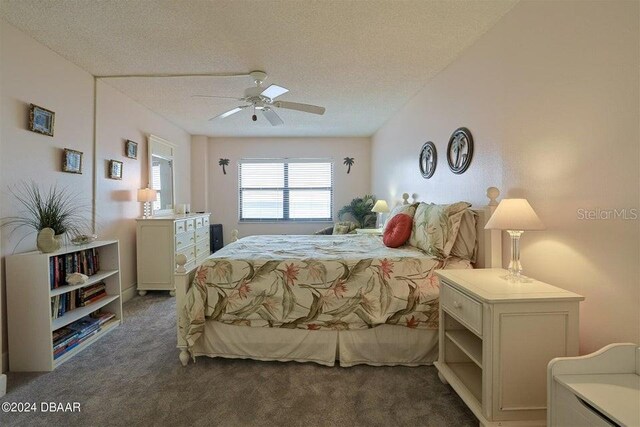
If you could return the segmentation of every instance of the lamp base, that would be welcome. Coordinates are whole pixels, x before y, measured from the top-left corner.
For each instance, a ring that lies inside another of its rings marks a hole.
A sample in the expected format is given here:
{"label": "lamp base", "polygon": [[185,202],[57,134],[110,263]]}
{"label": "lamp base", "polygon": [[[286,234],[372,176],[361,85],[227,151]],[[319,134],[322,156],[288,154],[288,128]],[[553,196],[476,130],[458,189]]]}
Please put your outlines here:
{"label": "lamp base", "polygon": [[152,217],[151,204],[150,202],[144,202],[143,205],[143,219],[148,219]]}
{"label": "lamp base", "polygon": [[534,280],[522,274],[518,275],[509,273],[509,274],[501,276],[499,277],[502,279],[509,282],[514,283],[530,283]]}
{"label": "lamp base", "polygon": [[509,274],[501,277],[508,281],[516,283],[525,283],[530,282],[532,280],[522,274],[522,266],[520,260],[519,240],[524,231],[512,230],[507,230],[511,238],[511,259],[508,268]]}

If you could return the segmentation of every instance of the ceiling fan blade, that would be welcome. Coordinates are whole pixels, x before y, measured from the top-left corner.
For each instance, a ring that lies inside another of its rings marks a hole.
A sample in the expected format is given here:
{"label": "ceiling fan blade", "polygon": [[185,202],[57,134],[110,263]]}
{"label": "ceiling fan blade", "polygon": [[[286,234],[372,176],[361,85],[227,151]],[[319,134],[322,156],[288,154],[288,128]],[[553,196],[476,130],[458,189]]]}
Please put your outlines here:
{"label": "ceiling fan blade", "polygon": [[261,95],[273,100],[277,97],[282,95],[288,92],[289,90],[283,87],[273,84],[272,84],[261,92],[260,96]]}
{"label": "ceiling fan blade", "polygon": [[243,99],[241,98],[224,96],[206,95],[193,95],[190,97],[197,98],[212,98],[231,99],[240,101]]}
{"label": "ceiling fan blade", "polygon": [[274,106],[280,108],[295,110],[310,113],[321,115],[325,113],[326,109],[323,107],[307,104],[292,102],[278,101],[273,103]]}
{"label": "ceiling fan blade", "polygon": [[240,106],[235,108],[234,108],[223,113],[208,120],[211,120],[209,121],[219,118],[225,118],[237,113],[248,107],[249,106]]}
{"label": "ceiling fan blade", "polygon": [[274,126],[280,126],[284,124],[284,123],[280,117],[273,110],[266,108],[261,110],[263,114],[270,123]]}

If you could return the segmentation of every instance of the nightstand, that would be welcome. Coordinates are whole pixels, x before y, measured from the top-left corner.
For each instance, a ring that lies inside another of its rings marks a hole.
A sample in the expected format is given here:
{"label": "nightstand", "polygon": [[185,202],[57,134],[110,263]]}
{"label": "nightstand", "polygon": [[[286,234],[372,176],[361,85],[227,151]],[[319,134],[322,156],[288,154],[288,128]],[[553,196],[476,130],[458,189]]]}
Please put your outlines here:
{"label": "nightstand", "polygon": [[579,303],[584,297],[536,280],[523,283],[514,283],[502,279],[508,272],[502,269],[479,269],[475,270],[440,270],[436,272],[441,282],[440,296],[439,359],[435,363],[442,381],[450,384],[479,420],[481,425],[546,425],[546,368],[550,360],[556,357],[577,355],[578,351],[578,329]]}
{"label": "nightstand", "polygon": [[381,236],[383,233],[383,229],[381,228],[377,228],[379,229],[356,229],[356,234],[363,234],[370,235]]}

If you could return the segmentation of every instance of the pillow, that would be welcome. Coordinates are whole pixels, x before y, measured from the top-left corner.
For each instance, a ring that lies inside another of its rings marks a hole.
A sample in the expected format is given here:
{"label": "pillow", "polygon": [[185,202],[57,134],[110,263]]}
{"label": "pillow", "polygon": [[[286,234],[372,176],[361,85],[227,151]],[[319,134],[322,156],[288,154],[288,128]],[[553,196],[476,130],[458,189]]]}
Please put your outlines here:
{"label": "pillow", "polygon": [[387,247],[396,248],[404,245],[411,235],[413,220],[408,214],[401,213],[396,215],[388,222],[383,234],[383,242]]}
{"label": "pillow", "polygon": [[314,231],[314,235],[331,235],[333,232],[334,226],[331,226],[324,228],[315,232]]}
{"label": "pillow", "polygon": [[355,230],[358,226],[358,225],[352,222],[348,221],[343,221],[345,222],[339,222],[335,223],[333,229],[333,233],[331,234],[335,235],[348,234]]}
{"label": "pillow", "polygon": [[405,204],[407,205],[401,204],[399,205],[394,207],[391,211],[389,215],[389,219],[390,219],[394,216],[400,213],[406,214],[413,218],[415,214],[417,206],[420,204],[418,203],[415,203],[411,204]]}
{"label": "pillow", "polygon": [[409,216],[413,219],[415,214],[418,203],[412,204],[401,204],[393,208],[389,214],[387,221],[387,225],[385,225],[385,231],[387,226],[390,221],[394,217],[399,214],[405,214]]}
{"label": "pillow", "polygon": [[417,206],[412,229],[412,233],[409,240],[409,244],[425,251],[427,254],[440,259],[444,259],[448,257],[457,236],[463,213],[471,204],[464,202],[459,202],[448,205],[427,204],[423,202]]}
{"label": "pillow", "polygon": [[470,209],[465,209],[461,218],[458,234],[452,247],[450,254],[450,256],[454,256],[464,260],[468,260],[473,263],[476,263],[477,251],[476,224],[477,218],[477,214]]}

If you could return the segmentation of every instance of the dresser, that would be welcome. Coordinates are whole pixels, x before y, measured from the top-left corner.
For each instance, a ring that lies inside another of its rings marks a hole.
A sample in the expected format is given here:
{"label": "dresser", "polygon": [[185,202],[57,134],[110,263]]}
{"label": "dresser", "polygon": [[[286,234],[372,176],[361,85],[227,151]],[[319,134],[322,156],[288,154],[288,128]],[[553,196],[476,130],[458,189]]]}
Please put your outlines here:
{"label": "dresser", "polygon": [[484,426],[499,425],[545,425],[547,398],[547,364],[555,357],[578,355],[578,333],[579,303],[584,297],[536,280],[520,283],[510,282],[502,278],[509,273],[502,269],[478,269],[474,270],[437,270],[441,285],[440,296],[439,357],[435,365],[443,382],[450,384]]}
{"label": "dresser", "polygon": [[137,243],[137,287],[140,295],[144,296],[148,290],[167,290],[174,297],[175,289],[173,278],[175,267],[175,257],[180,254],[184,254],[187,259],[186,269],[191,269],[201,262],[210,255],[209,224],[210,213],[197,214],[159,216],[145,219],[141,218],[137,219],[136,239]]}
{"label": "dresser", "polygon": [[588,426],[592,427],[623,426],[640,426],[640,346],[632,343],[610,344],[594,353],[585,356],[553,359],[548,365],[548,399],[549,403],[548,426],[553,427],[577,427]]}

